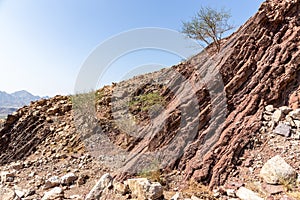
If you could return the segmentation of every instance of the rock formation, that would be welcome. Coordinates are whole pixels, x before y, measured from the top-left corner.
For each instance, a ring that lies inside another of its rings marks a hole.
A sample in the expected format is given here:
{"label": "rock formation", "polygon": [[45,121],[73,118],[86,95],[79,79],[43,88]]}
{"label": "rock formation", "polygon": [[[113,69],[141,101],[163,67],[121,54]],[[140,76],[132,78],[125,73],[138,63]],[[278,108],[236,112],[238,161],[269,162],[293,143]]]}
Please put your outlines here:
{"label": "rock formation", "polygon": [[[293,109],[299,108],[300,98],[300,0],[268,0],[261,5],[257,14],[252,17],[242,27],[229,37],[223,40],[220,52],[216,54],[209,48],[183,63],[154,73],[143,75],[101,89],[96,92],[96,105],[86,108],[86,100],[79,95],[72,97],[58,96],[48,100],[41,100],[21,109],[8,117],[0,132],[0,164],[2,165],[27,158],[34,154],[55,159],[67,157],[74,158],[73,153],[88,151],[97,158],[97,161],[102,162],[113,168],[118,179],[124,179],[138,174],[142,170],[150,167],[163,173],[168,173],[175,169],[180,171],[186,182],[191,179],[206,184],[211,188],[224,184],[235,169],[245,150],[252,147],[253,138],[257,138],[262,124],[263,113],[266,105],[289,106]],[[273,113],[274,119],[279,121],[281,117],[280,113]]]}

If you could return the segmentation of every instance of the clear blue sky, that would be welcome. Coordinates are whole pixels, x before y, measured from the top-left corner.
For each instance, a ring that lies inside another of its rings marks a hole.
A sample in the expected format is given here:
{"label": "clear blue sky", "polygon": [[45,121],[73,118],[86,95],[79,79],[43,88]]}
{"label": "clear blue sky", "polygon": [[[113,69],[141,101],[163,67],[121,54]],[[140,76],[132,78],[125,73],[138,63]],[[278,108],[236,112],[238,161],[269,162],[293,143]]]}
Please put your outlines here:
{"label": "clear blue sky", "polygon": [[[232,20],[237,27],[241,25],[256,12],[263,0],[229,0],[225,1],[215,0],[129,0],[43,0],[0,0],[0,91],[12,92],[25,89],[37,95],[71,94],[74,90],[74,84],[81,66],[90,53],[103,41],[121,32],[136,28],[149,27],[156,27],[167,28],[179,31],[181,30],[182,21],[189,21],[201,6],[209,6],[215,8],[225,7],[231,11]],[[116,69],[120,68],[121,73],[128,71],[127,67],[150,62],[165,65],[172,65],[181,60],[176,56],[147,51],[140,54],[129,56],[123,60],[116,62]],[[121,78],[117,77],[106,77],[106,82],[119,80]]]}

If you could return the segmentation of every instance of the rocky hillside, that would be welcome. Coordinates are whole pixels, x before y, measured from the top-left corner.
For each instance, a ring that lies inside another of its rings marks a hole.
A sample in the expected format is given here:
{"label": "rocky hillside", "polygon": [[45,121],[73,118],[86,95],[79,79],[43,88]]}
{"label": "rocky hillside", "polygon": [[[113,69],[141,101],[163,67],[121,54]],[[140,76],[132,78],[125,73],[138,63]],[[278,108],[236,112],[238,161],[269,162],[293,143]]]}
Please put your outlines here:
{"label": "rocky hillside", "polygon": [[[219,53],[215,53],[209,48],[183,63],[157,72],[138,76],[126,81],[102,88],[94,93],[69,97],[57,96],[47,100],[36,101],[8,116],[0,132],[0,160],[2,173],[0,191],[5,196],[20,196],[24,199],[85,199],[129,199],[133,198],[144,199],[178,199],[189,198],[212,199],[221,198],[260,199],[264,197],[274,199],[299,198],[299,152],[300,118],[299,114],[300,96],[300,0],[268,0],[261,5],[257,14],[251,18],[236,32],[222,41],[222,47]],[[106,171],[112,175],[105,174],[93,188],[95,183]],[[148,179],[130,179],[134,177],[140,177]]]}

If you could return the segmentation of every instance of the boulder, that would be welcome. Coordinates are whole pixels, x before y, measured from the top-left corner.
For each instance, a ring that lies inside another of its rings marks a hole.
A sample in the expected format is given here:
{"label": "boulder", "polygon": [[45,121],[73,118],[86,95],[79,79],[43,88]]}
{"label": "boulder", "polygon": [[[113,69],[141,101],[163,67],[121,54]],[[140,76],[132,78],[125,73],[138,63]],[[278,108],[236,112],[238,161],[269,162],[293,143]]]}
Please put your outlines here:
{"label": "boulder", "polygon": [[297,174],[295,170],[287,163],[286,163],[284,159],[278,155],[272,158],[265,163],[260,172],[260,175],[267,183],[272,184],[278,184],[284,182],[293,182],[296,180]]}
{"label": "boulder", "polygon": [[151,183],[148,179],[144,178],[137,178],[133,179],[129,179],[128,178],[127,183],[133,195],[134,196],[135,196],[139,199],[149,199],[153,200],[160,199],[163,195],[163,189],[160,183],[156,182]]}

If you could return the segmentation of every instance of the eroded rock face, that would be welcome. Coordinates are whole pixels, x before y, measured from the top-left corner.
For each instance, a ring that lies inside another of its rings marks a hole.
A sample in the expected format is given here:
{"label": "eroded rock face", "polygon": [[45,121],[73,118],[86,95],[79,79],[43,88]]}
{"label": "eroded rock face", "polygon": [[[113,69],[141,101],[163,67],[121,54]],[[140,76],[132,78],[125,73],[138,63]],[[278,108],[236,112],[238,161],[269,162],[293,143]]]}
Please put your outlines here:
{"label": "eroded rock face", "polygon": [[[291,96],[298,90],[300,81],[300,48],[300,23],[299,19],[300,5],[300,0],[289,1],[281,0],[263,2],[258,13],[254,16],[234,34],[222,42],[223,46],[220,53],[209,56],[202,53],[183,63],[173,68],[186,78],[195,88],[200,112],[192,118],[199,122],[197,129],[197,134],[193,135],[189,132],[196,125],[192,123],[182,127],[180,121],[186,117],[187,106],[183,109],[177,106],[177,98],[168,98],[173,92],[162,93],[169,100],[167,108],[173,108],[168,110],[165,116],[161,115],[154,119],[151,127],[162,128],[155,136],[140,138],[131,144],[130,153],[136,153],[136,159],[127,164],[127,168],[139,165],[139,160],[144,157],[152,157],[150,152],[158,149],[162,151],[170,148],[170,141],[175,138],[180,130],[186,130],[179,136],[183,139],[171,147],[174,153],[165,155],[167,163],[163,168],[177,168],[185,171],[187,179],[192,177],[196,180],[209,184],[211,188],[224,182],[243,151],[255,134],[257,134],[261,126],[261,117],[265,105],[271,104],[277,107],[289,104]],[[181,102],[189,102],[185,105],[193,105],[193,98],[190,88],[184,87],[185,82],[174,76],[166,87],[171,88],[179,82],[177,89],[181,91]],[[208,85],[214,85],[215,91],[222,91],[222,86],[219,85],[218,72],[224,85],[225,97],[219,92],[215,97],[211,96]],[[205,77],[209,73],[212,78],[208,80],[206,86],[201,81],[201,77]],[[281,119],[283,110],[278,113],[275,117],[277,121]],[[215,107],[219,114],[216,118],[213,112]],[[142,134],[150,131],[146,128],[141,129]],[[183,154],[178,153],[185,146]],[[162,126],[161,122],[168,122]],[[224,120],[221,114],[225,113]]]}

